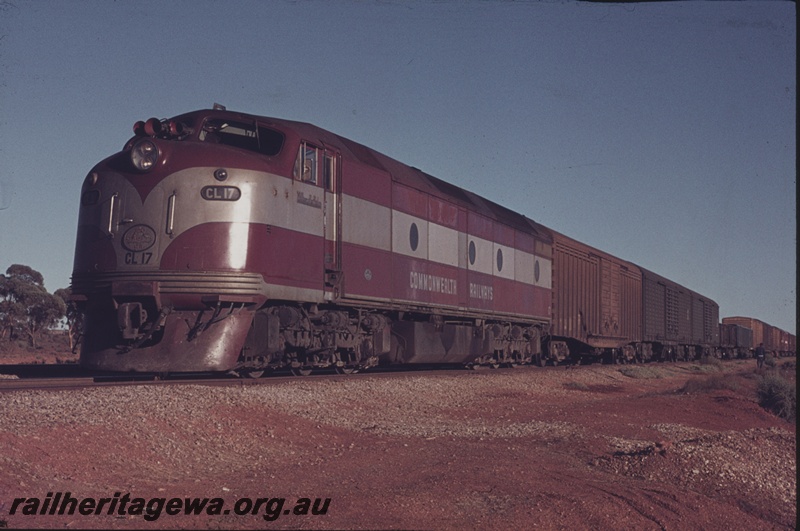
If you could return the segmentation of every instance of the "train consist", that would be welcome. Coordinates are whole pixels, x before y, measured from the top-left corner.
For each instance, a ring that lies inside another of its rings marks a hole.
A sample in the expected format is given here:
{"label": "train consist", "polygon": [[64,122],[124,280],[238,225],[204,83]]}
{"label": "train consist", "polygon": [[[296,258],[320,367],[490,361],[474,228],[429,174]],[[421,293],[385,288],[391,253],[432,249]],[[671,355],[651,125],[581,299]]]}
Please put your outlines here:
{"label": "train consist", "polygon": [[733,358],[751,357],[753,349],[762,344],[765,351],[775,357],[796,356],[796,336],[754,318],[746,317],[727,317],[722,319],[720,326],[721,339],[720,344],[720,350],[723,356]]}
{"label": "train consist", "polygon": [[[134,135],[122,150],[94,166],[83,182],[72,284],[73,296],[86,317],[80,363],[94,369],[155,372],[230,371],[257,376],[269,369],[291,369],[301,375],[325,366],[347,373],[379,364],[457,364],[464,365],[545,364],[585,358],[610,362],[684,359],[723,353],[731,334],[720,332],[718,305],[712,300],[645,269],[574,240],[499,205],[347,139],[309,124],[232,112],[217,107],[162,120],[154,118],[134,124]],[[734,343],[731,355],[741,356],[747,348]]]}

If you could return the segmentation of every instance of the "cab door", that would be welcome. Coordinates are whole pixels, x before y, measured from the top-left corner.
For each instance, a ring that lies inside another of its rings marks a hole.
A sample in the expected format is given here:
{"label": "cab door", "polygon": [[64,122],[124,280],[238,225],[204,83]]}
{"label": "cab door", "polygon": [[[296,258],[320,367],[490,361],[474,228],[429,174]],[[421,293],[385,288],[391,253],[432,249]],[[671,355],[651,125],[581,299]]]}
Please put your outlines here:
{"label": "cab door", "polygon": [[335,300],[342,296],[343,282],[341,268],[341,157],[339,153],[326,148],[323,153],[322,167],[324,194],[324,258],[324,288],[326,300]]}

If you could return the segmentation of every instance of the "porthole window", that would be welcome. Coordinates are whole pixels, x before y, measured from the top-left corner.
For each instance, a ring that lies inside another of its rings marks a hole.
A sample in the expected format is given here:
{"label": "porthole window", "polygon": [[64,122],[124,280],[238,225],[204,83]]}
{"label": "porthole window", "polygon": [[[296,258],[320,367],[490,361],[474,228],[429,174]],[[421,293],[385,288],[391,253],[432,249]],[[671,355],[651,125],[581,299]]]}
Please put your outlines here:
{"label": "porthole window", "polygon": [[534,270],[534,277],[536,282],[539,282],[540,274],[540,268],[539,261],[537,260],[535,261]]}
{"label": "porthole window", "polygon": [[502,271],[503,265],[503,257],[502,250],[498,248],[497,253],[497,259],[496,257],[497,263],[497,268],[498,272]]}
{"label": "porthole window", "polygon": [[474,241],[470,241],[468,250],[470,266],[475,264],[476,256],[476,247]]}
{"label": "porthole window", "polygon": [[419,235],[418,228],[416,223],[412,223],[410,229],[409,237],[410,245],[412,251],[416,251],[419,243]]}

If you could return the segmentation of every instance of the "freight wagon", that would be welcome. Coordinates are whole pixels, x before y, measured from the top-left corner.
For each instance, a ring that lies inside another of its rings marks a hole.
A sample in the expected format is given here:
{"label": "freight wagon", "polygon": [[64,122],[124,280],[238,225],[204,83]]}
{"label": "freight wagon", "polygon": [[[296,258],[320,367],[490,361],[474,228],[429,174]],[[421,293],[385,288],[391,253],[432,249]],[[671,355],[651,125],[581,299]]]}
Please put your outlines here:
{"label": "freight wagon", "polygon": [[722,357],[730,359],[752,357],[753,346],[753,333],[752,329],[736,324],[722,322],[719,326],[720,344],[720,352]]}

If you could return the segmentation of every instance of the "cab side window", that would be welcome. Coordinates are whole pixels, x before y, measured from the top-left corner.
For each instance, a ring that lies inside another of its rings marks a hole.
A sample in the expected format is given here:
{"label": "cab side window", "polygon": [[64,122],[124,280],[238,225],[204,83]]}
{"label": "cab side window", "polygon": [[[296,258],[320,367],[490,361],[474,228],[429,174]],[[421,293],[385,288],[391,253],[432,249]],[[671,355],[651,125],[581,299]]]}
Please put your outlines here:
{"label": "cab side window", "polygon": [[326,190],[330,191],[334,191],[334,181],[336,173],[336,158],[330,153],[326,152],[324,155],[324,166],[323,170],[324,174],[323,176],[324,180],[323,185]]}
{"label": "cab side window", "polygon": [[316,184],[318,183],[318,149],[304,142],[300,146],[294,169],[294,178],[301,181]]}

